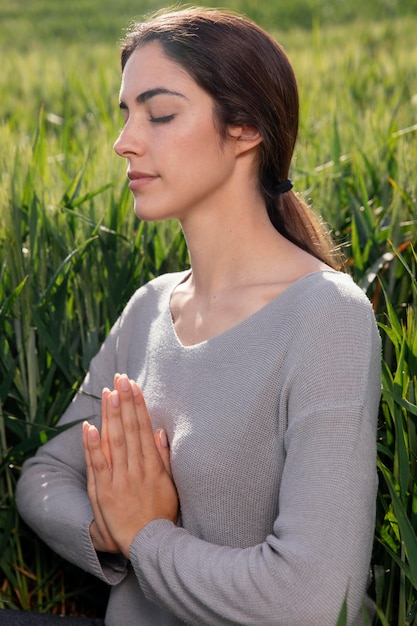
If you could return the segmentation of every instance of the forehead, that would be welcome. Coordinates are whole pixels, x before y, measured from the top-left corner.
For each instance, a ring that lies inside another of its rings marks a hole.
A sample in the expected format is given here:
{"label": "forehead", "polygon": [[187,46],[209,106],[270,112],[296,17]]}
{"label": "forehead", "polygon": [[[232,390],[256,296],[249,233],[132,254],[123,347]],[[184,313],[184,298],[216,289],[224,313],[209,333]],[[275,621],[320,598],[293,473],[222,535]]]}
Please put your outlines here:
{"label": "forehead", "polygon": [[157,42],[151,42],[142,47],[136,48],[127,61],[122,74],[121,94],[125,98],[130,96],[135,98],[139,92],[150,90],[162,86],[174,90],[196,91],[201,89],[187,71],[180,65],[166,56],[161,45]]}

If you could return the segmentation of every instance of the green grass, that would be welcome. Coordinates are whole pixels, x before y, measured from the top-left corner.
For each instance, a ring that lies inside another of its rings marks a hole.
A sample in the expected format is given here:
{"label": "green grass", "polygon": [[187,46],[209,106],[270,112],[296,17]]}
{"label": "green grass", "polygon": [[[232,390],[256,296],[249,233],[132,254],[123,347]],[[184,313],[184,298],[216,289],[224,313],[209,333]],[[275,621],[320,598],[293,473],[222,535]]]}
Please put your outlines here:
{"label": "green grass", "polygon": [[[74,0],[70,3],[53,0],[2,0],[0,7],[0,21],[2,25],[1,40],[14,48],[27,49],[37,45],[41,42],[53,44],[60,40],[66,43],[81,41],[85,46],[88,42],[101,43],[106,42],[111,44],[116,40],[129,21],[166,6],[173,6],[184,3],[178,2],[165,2],[158,0],[143,0],[133,3],[129,0],[119,0],[113,3],[108,0]],[[290,2],[258,2],[258,0],[214,0],[210,2],[204,1],[190,4],[225,7],[245,13],[254,19],[267,29],[291,30],[295,27],[310,29],[315,22],[325,25],[343,24],[360,20],[364,24],[369,21],[385,21],[404,16],[412,16],[417,14],[417,0],[294,0]],[[350,40],[350,32],[346,31],[346,40]]]}
{"label": "green grass", "polygon": [[[89,615],[102,612],[106,595],[101,585],[55,557],[18,519],[14,503],[14,489],[22,461],[55,432],[55,425],[83,377],[90,360],[135,288],[159,273],[186,266],[187,252],[177,224],[146,225],[136,220],[125,184],[125,166],[111,149],[121,123],[117,102],[120,79],[117,40],[134,13],[130,2],[101,0],[67,3],[44,0],[30,2],[3,0],[0,6],[0,52],[3,66],[0,75],[0,382],[0,606]],[[417,1],[336,2],[299,0],[289,3],[236,2],[226,4],[256,17],[286,48],[298,76],[302,104],[300,134],[292,174],[295,186],[332,227],[336,240],[345,249],[353,276],[374,302],[383,340],[383,384],[378,441],[379,490],[371,591],[378,605],[378,624],[416,624],[417,607],[417,490],[415,486],[417,455],[417,315],[416,311],[417,187],[415,168],[417,161],[417,90]],[[159,5],[141,1],[134,10],[138,16]]]}

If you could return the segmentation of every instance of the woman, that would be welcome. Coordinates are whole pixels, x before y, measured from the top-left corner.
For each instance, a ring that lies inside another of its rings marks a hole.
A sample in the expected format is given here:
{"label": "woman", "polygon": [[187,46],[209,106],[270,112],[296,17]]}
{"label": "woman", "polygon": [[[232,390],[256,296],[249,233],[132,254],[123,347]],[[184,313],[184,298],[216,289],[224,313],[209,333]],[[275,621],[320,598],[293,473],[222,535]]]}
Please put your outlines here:
{"label": "woman", "polygon": [[293,71],[282,49],[263,31],[245,18],[203,8],[159,14],[148,22],[134,25],[123,44],[120,106],[125,123],[114,149],[125,159],[137,216],[145,220],[179,219],[190,251],[191,270],[158,278],[136,291],[93,362],[81,390],[60,423],[85,419],[46,444],[24,467],[17,494],[21,515],[55,551],[112,585],[106,625],[225,624],[334,626],[346,599],[349,624],[360,624],[373,538],[376,485],[375,458],[376,420],[380,390],[380,344],[370,303],[347,275],[338,272],[326,233],[292,190],[288,175],[298,127],[298,95]]}

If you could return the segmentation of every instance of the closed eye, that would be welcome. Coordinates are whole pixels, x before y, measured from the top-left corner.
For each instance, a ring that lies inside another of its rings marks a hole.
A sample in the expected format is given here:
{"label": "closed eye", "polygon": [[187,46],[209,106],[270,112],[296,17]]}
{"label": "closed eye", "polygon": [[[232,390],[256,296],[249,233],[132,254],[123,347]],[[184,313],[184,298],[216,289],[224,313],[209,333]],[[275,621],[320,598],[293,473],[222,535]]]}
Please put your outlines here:
{"label": "closed eye", "polygon": [[169,116],[156,117],[150,116],[150,121],[153,123],[160,123],[162,124],[170,122],[174,117],[174,115],[167,115]]}

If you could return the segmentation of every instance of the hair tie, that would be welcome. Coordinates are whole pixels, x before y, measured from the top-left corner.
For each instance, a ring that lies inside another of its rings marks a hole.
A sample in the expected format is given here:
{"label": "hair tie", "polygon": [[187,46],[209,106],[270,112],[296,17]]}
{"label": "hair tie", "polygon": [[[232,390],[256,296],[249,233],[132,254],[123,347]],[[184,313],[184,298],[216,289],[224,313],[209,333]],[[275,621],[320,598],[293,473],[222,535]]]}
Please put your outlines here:
{"label": "hair tie", "polygon": [[293,188],[293,184],[291,180],[290,179],[286,179],[286,180],[280,183],[273,188],[273,194],[277,196],[285,193],[289,191]]}

